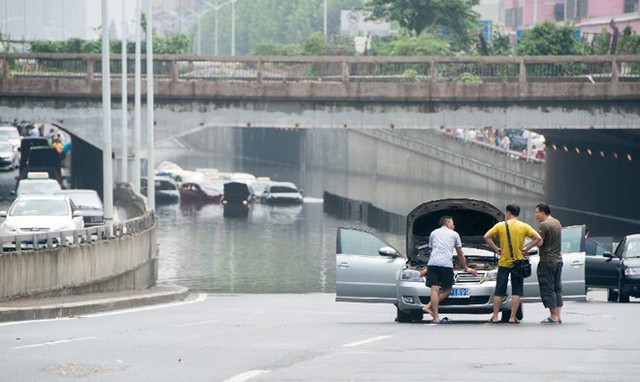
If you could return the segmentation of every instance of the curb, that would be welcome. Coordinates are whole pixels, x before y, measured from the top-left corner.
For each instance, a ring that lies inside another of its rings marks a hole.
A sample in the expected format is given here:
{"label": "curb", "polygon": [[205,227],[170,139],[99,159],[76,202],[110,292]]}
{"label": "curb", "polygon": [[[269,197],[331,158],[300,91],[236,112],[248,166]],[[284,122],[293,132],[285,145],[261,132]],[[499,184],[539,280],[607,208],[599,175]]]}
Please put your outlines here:
{"label": "curb", "polygon": [[61,318],[112,310],[124,309],[184,300],[189,295],[189,289],[181,286],[169,288],[154,288],[138,291],[127,291],[103,294],[93,294],[63,298],[64,297],[45,300],[36,299],[18,303],[10,303],[0,306],[0,322],[5,322]]}

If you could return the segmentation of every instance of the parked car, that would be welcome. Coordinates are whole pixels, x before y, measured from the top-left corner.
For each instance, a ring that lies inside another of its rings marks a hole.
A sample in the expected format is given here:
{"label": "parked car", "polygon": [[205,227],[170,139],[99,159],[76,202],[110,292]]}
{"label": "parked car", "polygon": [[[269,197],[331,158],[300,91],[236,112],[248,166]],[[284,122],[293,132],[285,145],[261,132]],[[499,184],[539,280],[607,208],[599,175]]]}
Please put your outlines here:
{"label": "parked car", "polygon": [[267,187],[263,195],[263,200],[265,203],[274,205],[278,204],[282,205],[287,204],[302,204],[303,200],[302,194],[295,184],[290,182],[271,182]]}
{"label": "parked car", "polygon": [[26,234],[44,233],[56,231],[60,231],[75,230],[84,228],[82,212],[76,208],[71,199],[64,195],[25,195],[17,198],[11,205],[8,211],[0,211],[0,217],[5,219],[0,225],[0,235],[7,236]]}
{"label": "parked car", "polygon": [[91,189],[70,189],[66,190],[61,190],[56,192],[57,195],[66,195],[71,199],[78,210],[82,211],[84,223],[85,227],[105,224],[104,223],[104,206],[97,192]]}
{"label": "parked car", "polygon": [[40,172],[32,172],[27,174],[27,179],[19,179],[16,187],[15,196],[21,196],[31,194],[49,194],[51,195],[62,189],[59,182],[56,180],[48,178],[48,174]]}
{"label": "parked car", "polygon": [[[395,304],[398,322],[420,321],[423,317],[422,306],[430,301],[430,290],[426,287],[424,278],[420,276],[420,270],[428,261],[428,241],[430,233],[437,228],[440,217],[444,215],[452,216],[456,223],[456,231],[460,234],[467,263],[478,272],[477,277],[463,271],[458,261],[454,258],[455,283],[449,297],[440,303],[440,313],[461,313],[488,314],[492,312],[492,301],[496,283],[498,258],[483,241],[483,234],[495,224],[505,219],[500,210],[487,202],[470,199],[443,199],[420,204],[408,214],[406,226],[406,257],[372,233],[352,228],[339,228],[337,237],[336,278],[336,301],[383,303]],[[565,300],[585,300],[584,252],[563,252],[563,292]],[[540,302],[536,268],[540,258],[537,254],[530,256],[533,275],[525,279],[523,302]],[[509,319],[511,311],[511,292],[509,286],[506,297],[500,307],[503,322]],[[563,243],[565,238],[563,229]]]}
{"label": "parked car", "polygon": [[[180,194],[178,185],[175,180],[168,176],[154,176],[155,195],[155,201],[160,204],[167,203],[165,204],[178,203],[180,200]],[[147,178],[145,177],[141,179],[141,190],[142,194],[147,195]]]}
{"label": "parked car", "polygon": [[8,125],[0,126],[0,141],[7,141],[11,143],[15,152],[20,148],[21,137],[18,129],[14,126]]}
{"label": "parked car", "polygon": [[252,190],[252,192],[256,201],[263,201],[264,199],[265,193],[268,187],[272,182],[270,178],[266,177],[259,177],[254,181],[249,184]]}
{"label": "parked car", "polygon": [[6,141],[0,141],[0,169],[5,170],[11,170],[15,169],[19,167],[19,153],[10,142]]}
{"label": "parked car", "polygon": [[188,182],[182,183],[179,189],[181,203],[220,203],[223,193],[223,181],[217,182],[211,181],[209,182]]}
{"label": "parked car", "polygon": [[606,251],[601,254],[594,254],[587,257],[586,276],[586,287],[605,288],[608,290],[608,301],[629,302],[630,296],[636,297],[640,297],[640,234],[632,234],[624,237],[622,241],[617,246],[613,254]]}
{"label": "parked car", "polygon": [[223,216],[247,217],[249,212],[249,205],[252,200],[252,193],[250,188],[246,182],[236,182],[232,181],[224,184],[224,189],[221,201],[223,208]]}

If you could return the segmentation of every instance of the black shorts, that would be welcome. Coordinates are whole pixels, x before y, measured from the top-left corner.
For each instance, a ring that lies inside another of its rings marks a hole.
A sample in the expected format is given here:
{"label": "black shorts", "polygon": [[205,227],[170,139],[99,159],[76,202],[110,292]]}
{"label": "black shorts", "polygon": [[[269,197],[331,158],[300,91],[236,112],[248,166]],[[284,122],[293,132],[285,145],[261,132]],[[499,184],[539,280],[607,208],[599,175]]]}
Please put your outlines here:
{"label": "black shorts", "polygon": [[437,266],[428,266],[427,269],[426,281],[426,285],[429,287],[436,285],[438,285],[444,289],[450,289],[454,282],[454,277],[453,268]]}

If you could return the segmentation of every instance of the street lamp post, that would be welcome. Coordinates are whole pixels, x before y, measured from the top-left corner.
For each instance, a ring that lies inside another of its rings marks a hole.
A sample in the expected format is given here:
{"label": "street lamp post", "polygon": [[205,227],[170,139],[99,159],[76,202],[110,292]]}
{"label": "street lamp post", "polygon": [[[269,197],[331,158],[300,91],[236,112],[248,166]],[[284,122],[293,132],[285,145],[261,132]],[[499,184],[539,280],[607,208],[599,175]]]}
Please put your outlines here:
{"label": "street lamp post", "polygon": [[231,2],[232,7],[231,12],[232,13],[231,18],[231,55],[235,57],[235,41],[236,43],[235,36],[235,5],[237,1],[238,0],[230,0]]}

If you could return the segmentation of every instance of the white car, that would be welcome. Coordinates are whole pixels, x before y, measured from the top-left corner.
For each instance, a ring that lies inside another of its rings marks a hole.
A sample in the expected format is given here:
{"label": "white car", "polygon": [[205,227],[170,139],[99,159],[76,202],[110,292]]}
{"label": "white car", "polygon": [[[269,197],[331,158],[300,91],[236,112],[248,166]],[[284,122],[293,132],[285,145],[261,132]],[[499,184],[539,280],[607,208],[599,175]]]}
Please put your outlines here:
{"label": "white car", "polygon": [[290,182],[271,182],[266,188],[262,196],[264,203],[275,205],[303,204],[303,197],[301,192],[295,184]]}
{"label": "white car", "polygon": [[10,236],[26,234],[36,234],[60,231],[66,231],[82,229],[84,228],[83,216],[81,211],[76,209],[70,198],[64,195],[24,195],[17,198],[11,205],[8,211],[0,211],[0,217],[5,219],[0,225],[0,235],[5,236]]}
{"label": "white car", "polygon": [[[356,229],[339,228],[337,237],[336,278],[336,301],[383,303],[395,304],[397,311],[397,322],[419,321],[423,319],[422,306],[430,301],[430,290],[425,284],[425,278],[420,276],[420,270],[428,261],[428,243],[430,232],[437,228],[440,217],[444,215],[453,217],[462,240],[462,248],[469,266],[477,270],[477,277],[463,271],[454,256],[455,282],[448,298],[440,302],[439,313],[461,313],[488,314],[492,312],[492,301],[496,283],[498,259],[484,242],[483,236],[493,225],[505,219],[501,211],[487,202],[469,199],[444,199],[421,204],[408,214],[406,227],[407,243],[407,253],[406,257],[373,234]],[[563,262],[563,299],[568,300],[586,300],[585,280],[585,252],[572,245],[581,226],[564,227],[562,234]],[[536,270],[539,259],[538,254],[529,256],[532,267],[532,275],[525,279],[523,302],[541,302]],[[501,306],[502,321],[508,320],[511,310],[511,291],[510,285]],[[521,307],[518,312],[518,319],[522,317]]]}
{"label": "white car", "polygon": [[19,153],[11,143],[7,141],[0,141],[0,169],[7,170],[11,170],[15,169],[19,167]]}
{"label": "white car", "polygon": [[20,148],[21,142],[21,137],[18,130],[15,126],[5,125],[0,127],[0,141],[7,141],[11,143],[13,147],[14,151],[18,151],[18,148]]}

